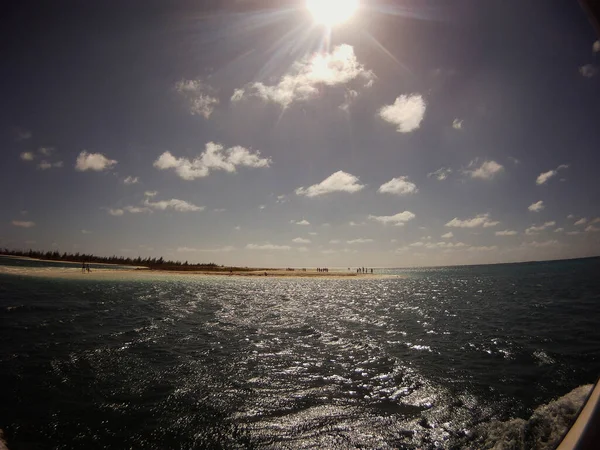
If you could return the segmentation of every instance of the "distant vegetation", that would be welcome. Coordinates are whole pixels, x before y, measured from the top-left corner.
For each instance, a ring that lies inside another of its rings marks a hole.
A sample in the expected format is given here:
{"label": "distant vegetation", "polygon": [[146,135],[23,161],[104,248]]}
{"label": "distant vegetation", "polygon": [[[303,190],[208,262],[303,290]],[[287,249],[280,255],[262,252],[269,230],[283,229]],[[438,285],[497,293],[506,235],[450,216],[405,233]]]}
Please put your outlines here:
{"label": "distant vegetation", "polygon": [[0,249],[0,255],[23,257],[55,261],[97,263],[136,266],[141,266],[156,270],[200,271],[248,271],[257,269],[234,267],[228,267],[211,263],[203,263],[191,264],[187,262],[164,260],[164,258],[143,258],[139,256],[137,258],[123,257],[114,255],[109,257],[98,256],[79,252],[74,254],[65,252],[61,254],[59,251],[38,251],[32,250],[24,251],[5,249]]}

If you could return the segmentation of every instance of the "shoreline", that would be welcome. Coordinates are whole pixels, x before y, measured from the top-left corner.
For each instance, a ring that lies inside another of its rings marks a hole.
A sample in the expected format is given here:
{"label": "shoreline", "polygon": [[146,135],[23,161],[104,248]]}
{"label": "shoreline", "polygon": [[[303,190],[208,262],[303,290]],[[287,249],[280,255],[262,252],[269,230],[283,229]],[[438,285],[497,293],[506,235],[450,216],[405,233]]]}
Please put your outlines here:
{"label": "shoreline", "polygon": [[375,274],[360,274],[353,272],[319,272],[315,270],[309,271],[289,271],[284,269],[262,270],[252,270],[245,272],[213,271],[180,271],[145,269],[94,269],[89,273],[82,273],[80,268],[59,268],[45,267],[41,268],[29,267],[0,266],[0,275],[28,276],[35,277],[68,279],[89,280],[115,280],[138,279],[136,280],[163,278],[205,278],[212,277],[235,278],[254,278],[301,279],[305,278],[318,279],[377,279],[404,278],[399,275]]}

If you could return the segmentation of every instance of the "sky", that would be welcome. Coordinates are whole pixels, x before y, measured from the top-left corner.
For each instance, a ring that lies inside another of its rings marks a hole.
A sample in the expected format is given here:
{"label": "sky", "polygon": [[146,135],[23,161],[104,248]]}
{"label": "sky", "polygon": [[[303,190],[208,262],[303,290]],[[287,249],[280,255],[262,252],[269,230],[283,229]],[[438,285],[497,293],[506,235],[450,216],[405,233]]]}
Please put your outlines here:
{"label": "sky", "polygon": [[401,1],[361,0],[352,12],[353,1],[139,1],[57,2],[14,2],[0,18],[0,99],[0,193],[0,247],[145,257],[245,266],[292,267],[394,267],[514,262],[600,255],[600,43],[578,2],[442,0]]}

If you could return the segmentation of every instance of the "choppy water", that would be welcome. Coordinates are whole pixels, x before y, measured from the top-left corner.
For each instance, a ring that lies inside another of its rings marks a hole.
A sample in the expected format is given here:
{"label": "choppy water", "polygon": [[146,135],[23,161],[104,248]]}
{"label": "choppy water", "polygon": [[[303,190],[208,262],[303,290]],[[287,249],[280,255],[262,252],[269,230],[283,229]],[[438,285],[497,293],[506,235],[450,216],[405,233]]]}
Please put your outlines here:
{"label": "choppy water", "polygon": [[[588,388],[569,393],[573,388],[595,382],[600,370],[600,258],[560,262],[397,271],[407,276],[400,279],[296,279],[213,277],[149,280],[72,280],[0,275],[0,424],[11,450],[32,448],[488,448],[503,442],[507,448],[542,448],[547,436],[539,436],[531,428],[544,421],[559,428],[574,415]],[[527,421],[537,407],[535,421]]]}

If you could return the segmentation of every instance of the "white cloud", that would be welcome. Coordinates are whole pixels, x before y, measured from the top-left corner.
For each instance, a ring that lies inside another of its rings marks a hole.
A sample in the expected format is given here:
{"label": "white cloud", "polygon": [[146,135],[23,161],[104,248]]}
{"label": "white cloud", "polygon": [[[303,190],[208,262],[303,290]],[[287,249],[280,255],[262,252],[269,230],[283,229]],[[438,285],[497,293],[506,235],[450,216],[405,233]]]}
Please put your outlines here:
{"label": "white cloud", "polygon": [[219,99],[214,96],[214,90],[200,79],[195,80],[182,80],[176,83],[175,87],[176,91],[183,95],[187,102],[192,115],[201,115],[208,119],[214,110],[214,107],[219,104]]}
{"label": "white cloud", "polygon": [[501,231],[496,231],[495,234],[497,236],[513,236],[518,234],[517,231],[511,230],[505,230]]}
{"label": "white cloud", "polygon": [[564,228],[558,228],[553,231],[556,233],[564,232]]}
{"label": "white cloud", "polygon": [[453,233],[451,232],[452,231],[448,232],[442,235],[441,238],[445,239],[449,239],[454,237]]}
{"label": "white cloud", "polygon": [[45,170],[53,168],[59,168],[63,167],[63,161],[59,161],[52,163],[44,160],[39,163],[37,167],[42,170]]}
{"label": "white cloud", "polygon": [[544,204],[542,200],[539,201],[532,204],[528,207],[528,210],[532,212],[539,212],[545,208]]}
{"label": "white cloud", "polygon": [[467,174],[472,178],[482,179],[489,180],[495,177],[499,173],[504,170],[504,167],[498,163],[492,160],[488,161],[484,161],[481,165],[478,165],[478,160],[472,160],[465,172]]}
{"label": "white cloud", "polygon": [[130,206],[126,206],[122,208],[123,210],[133,214],[151,212],[153,210],[148,207]]}
{"label": "white cloud", "polygon": [[352,227],[360,226],[364,226],[365,224],[364,222],[356,223],[358,222],[350,221],[348,225]]}
{"label": "white cloud", "polygon": [[428,174],[428,177],[435,177],[437,180],[442,181],[446,179],[447,179],[448,175],[452,173],[452,169],[443,167],[441,168]]}
{"label": "white cloud", "polygon": [[156,191],[145,191],[144,194],[146,197],[153,197],[157,195],[159,193]]}
{"label": "white cloud", "polygon": [[20,158],[25,161],[32,161],[34,158],[34,154],[31,152],[23,152],[20,154]]}
{"label": "white cloud", "polygon": [[78,171],[86,171],[90,170],[95,171],[101,171],[106,170],[111,168],[118,163],[116,160],[111,160],[107,158],[101,153],[89,153],[84,150],[78,156],[76,162],[75,169]]}
{"label": "white cloud", "polygon": [[241,229],[242,228],[238,225],[239,226],[235,226],[234,228],[236,231],[240,231]]}
{"label": "white cloud", "polygon": [[266,205],[259,205],[259,210],[264,210],[266,207]]}
{"label": "white cloud", "polygon": [[331,86],[342,85],[357,79],[363,79],[367,85],[375,78],[374,74],[357,61],[353,47],[347,44],[343,44],[334,48],[331,53],[318,53],[312,56],[308,56],[294,63],[289,72],[282,77],[276,85],[266,85],[261,82],[256,82],[248,85],[243,89],[236,89],[231,99],[234,103],[245,97],[251,96],[258,97],[266,101],[278,104],[285,109],[293,103],[300,101],[306,101],[317,96],[321,91],[319,86]]}
{"label": "white cloud", "polygon": [[201,211],[205,209],[204,207],[195,205],[185,201],[177,199],[164,200],[155,202],[151,202],[147,197],[144,201],[144,205],[153,209],[158,210],[163,210],[172,209],[179,212]]}
{"label": "white cloud", "polygon": [[586,232],[599,232],[600,230],[600,228],[592,225],[588,225],[585,229]]}
{"label": "white cloud", "polygon": [[490,221],[489,214],[480,214],[472,218],[462,220],[457,218],[452,219],[452,220],[444,225],[448,227],[467,228],[473,228],[482,226],[487,228],[488,227],[492,227],[497,225],[501,222],[495,221]]}
{"label": "white cloud", "polygon": [[35,223],[32,221],[23,221],[13,220],[12,223],[13,226],[25,228],[30,228],[35,226]]}
{"label": "white cloud", "polygon": [[374,242],[374,240],[372,239],[358,238],[356,239],[347,241],[348,244],[361,244]]}
{"label": "white cloud", "polygon": [[572,219],[576,217],[572,214],[569,214],[567,217],[567,219]]}
{"label": "white cloud", "polygon": [[461,130],[462,128],[463,120],[459,119],[454,119],[453,124],[452,123],[453,128],[457,130]]}
{"label": "white cloud", "polygon": [[55,150],[54,147],[40,147],[38,150],[38,152],[45,156],[50,156],[54,151]]}
{"label": "white cloud", "polygon": [[537,242],[539,241],[534,241],[526,243],[521,244],[522,246],[527,247],[542,248],[546,247],[550,247],[559,245],[559,242],[556,240],[546,240],[548,241]]}
{"label": "white cloud", "polygon": [[310,221],[309,223],[308,221],[304,219],[300,221],[293,221],[292,219],[291,223],[294,224],[299,225],[306,226],[310,225]]}
{"label": "white cloud", "polygon": [[410,246],[415,247],[424,247],[427,249],[443,249],[450,250],[467,247],[466,243],[460,242],[453,243],[451,242],[441,241],[436,243],[432,242],[425,243],[421,242],[414,242],[415,245],[411,244]]}
{"label": "white cloud", "polygon": [[230,173],[235,173],[238,166],[258,168],[256,167],[269,167],[272,162],[270,158],[261,158],[259,150],[254,153],[250,150],[240,146],[236,146],[226,149],[220,144],[212,142],[207,142],[205,151],[193,160],[185,158],[176,158],[168,151],[164,152],[152,165],[161,170],[175,169],[175,171],[179,177],[185,180],[191,180],[208,176],[212,170],[223,170]]}
{"label": "white cloud", "polygon": [[547,229],[556,225],[556,221],[550,221],[538,226],[532,226],[526,229],[526,231],[525,231],[527,235],[532,235],[536,234],[541,231],[547,230]]}
{"label": "white cloud", "polygon": [[343,104],[339,106],[340,109],[346,112],[348,112],[352,103],[356,98],[358,96],[358,92],[356,90],[352,89],[347,89],[345,93],[345,99]]}
{"label": "white cloud", "polygon": [[566,169],[570,166],[564,164],[560,165],[555,169],[542,173],[537,177],[536,182],[537,185],[541,185],[546,183],[549,179],[557,175],[560,170]]}
{"label": "white cloud", "polygon": [[579,231],[569,231],[565,233],[568,235],[578,235],[582,233]]}
{"label": "white cloud", "polygon": [[370,215],[367,217],[371,220],[374,220],[381,223],[385,225],[390,224],[397,226],[403,226],[407,222],[415,218],[415,214],[409,211],[404,211],[391,216],[378,216]]}
{"label": "white cloud", "polygon": [[288,251],[292,249],[292,247],[285,245],[263,244],[265,245],[252,244],[248,244],[245,249],[254,250],[265,250],[269,251],[273,250],[278,251]]}
{"label": "white cloud", "polygon": [[593,77],[598,73],[598,69],[595,65],[591,64],[585,64],[579,68],[579,71],[581,75],[587,78],[589,78]]}
{"label": "white cloud", "polygon": [[394,178],[380,186],[378,190],[379,193],[386,193],[398,195],[404,195],[418,192],[418,189],[414,183],[410,182],[406,176],[402,176],[397,178]]}
{"label": "white cloud", "polygon": [[135,184],[139,182],[139,177],[127,176],[123,181],[124,184],[129,185]]}
{"label": "white cloud", "polygon": [[232,246],[227,246],[215,248],[193,248],[183,246],[185,247],[178,247],[176,251],[182,253],[202,252],[213,253],[217,253],[230,252],[236,249]]}
{"label": "white cloud", "polygon": [[497,251],[498,249],[498,247],[494,245],[492,246],[472,246],[466,249],[471,252],[482,251]]}
{"label": "white cloud", "polygon": [[321,182],[306,188],[300,187],[295,190],[296,195],[303,195],[309,197],[314,197],[335,192],[345,192],[352,193],[357,192],[363,189],[364,185],[360,184],[359,178],[355,176],[340,170],[334,173]]}
{"label": "white cloud", "polygon": [[330,240],[329,243],[332,244],[338,244],[342,242],[338,239],[332,239],[334,240]]}
{"label": "white cloud", "polygon": [[600,223],[600,217],[595,218],[590,220],[590,224],[593,224]]}
{"label": "white cloud", "polygon": [[319,234],[316,232],[309,232],[308,234],[312,236],[315,236]]}
{"label": "white cloud", "polygon": [[299,237],[292,239],[292,242],[302,244],[308,244],[312,242],[308,239],[303,238]]}
{"label": "white cloud", "polygon": [[118,209],[108,208],[107,210],[110,215],[115,216],[121,216],[124,214],[124,210],[122,209]]}
{"label": "white cloud", "polygon": [[426,104],[421,95],[415,94],[409,95],[402,95],[396,98],[394,104],[383,106],[379,111],[379,116],[386,121],[397,126],[397,131],[403,133],[411,132],[419,128],[424,116],[426,108]]}
{"label": "white cloud", "polygon": [[587,218],[582,218],[580,219],[573,224],[576,226],[585,225],[587,222]]}
{"label": "white cloud", "polygon": [[425,246],[425,243],[419,241],[417,242],[416,242],[409,244],[409,247],[421,247]]}

